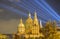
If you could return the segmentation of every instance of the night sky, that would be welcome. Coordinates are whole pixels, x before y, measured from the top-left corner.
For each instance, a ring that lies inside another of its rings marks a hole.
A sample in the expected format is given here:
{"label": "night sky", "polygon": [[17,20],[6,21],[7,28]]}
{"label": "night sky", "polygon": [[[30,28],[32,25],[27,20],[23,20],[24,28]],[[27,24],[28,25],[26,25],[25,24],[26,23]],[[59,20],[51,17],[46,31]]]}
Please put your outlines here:
{"label": "night sky", "polygon": [[53,7],[53,8],[58,14],[59,16],[60,14],[60,0],[46,0],[48,4],[52,7]]}
{"label": "night sky", "polygon": [[54,21],[52,20],[56,20],[57,24],[59,23],[60,19],[60,0],[0,0],[0,33],[10,33],[8,34],[17,32],[17,27],[19,23],[20,18],[22,17],[24,23],[27,18],[29,13],[30,12],[32,16],[31,16],[33,20],[34,14],[35,10],[36,11],[38,18],[39,22],[41,19],[42,23],[48,22],[47,21],[49,20]]}

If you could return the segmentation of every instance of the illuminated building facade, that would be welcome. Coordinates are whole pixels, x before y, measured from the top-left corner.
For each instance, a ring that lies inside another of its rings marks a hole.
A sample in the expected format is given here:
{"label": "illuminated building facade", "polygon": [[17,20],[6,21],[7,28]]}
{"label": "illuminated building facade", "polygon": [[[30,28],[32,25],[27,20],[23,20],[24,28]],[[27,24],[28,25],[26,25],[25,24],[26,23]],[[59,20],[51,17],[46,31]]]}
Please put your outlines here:
{"label": "illuminated building facade", "polygon": [[0,39],[9,39],[9,36],[2,34],[0,34]]}
{"label": "illuminated building facade", "polygon": [[[27,19],[25,25],[23,23],[22,19],[20,19],[20,24],[18,25],[18,29],[16,34],[15,35],[14,39],[20,39],[18,38],[23,39],[24,38],[25,39],[34,38],[38,38],[42,37],[40,38],[44,37],[42,33],[38,31],[40,31],[40,26],[38,21],[36,11],[34,14],[34,19],[32,20],[30,12]],[[40,23],[41,25],[41,22]]]}

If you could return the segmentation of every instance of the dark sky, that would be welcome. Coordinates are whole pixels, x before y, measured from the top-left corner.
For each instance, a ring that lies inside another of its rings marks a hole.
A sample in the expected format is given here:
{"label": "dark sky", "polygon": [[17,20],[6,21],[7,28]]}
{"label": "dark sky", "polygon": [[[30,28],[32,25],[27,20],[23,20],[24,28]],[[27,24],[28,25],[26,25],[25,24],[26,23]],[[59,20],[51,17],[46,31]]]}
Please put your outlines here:
{"label": "dark sky", "polygon": [[60,0],[46,0],[49,5],[52,6],[55,11],[60,15]]}
{"label": "dark sky", "polygon": [[[16,3],[11,1],[11,0],[0,0],[0,4],[3,4],[1,8],[1,5],[0,5],[0,33],[14,33],[14,32],[17,32],[17,26],[18,26],[20,18],[22,17],[24,22],[25,21],[29,12],[30,11],[32,15],[32,18],[34,15],[33,14],[34,14],[35,8],[37,12],[37,15],[38,15],[38,19],[41,19],[42,21],[44,20],[45,21],[49,20],[49,19],[52,19],[52,20],[57,20],[58,17],[56,18],[56,16],[53,17],[50,13],[43,9],[41,5],[39,6],[39,4],[36,1],[33,0],[31,1],[31,0],[28,0],[28,1],[26,0],[25,2],[24,0],[20,0],[19,5],[14,3]],[[46,2],[53,8],[53,10],[55,10],[58,13],[58,15],[60,15],[60,0],[46,0]],[[4,5],[6,5],[4,6]],[[21,7],[21,6],[23,6]],[[4,7],[2,8],[2,7]],[[38,0],[37,0],[38,1]],[[41,2],[41,1],[40,1]],[[8,6],[9,6],[9,7]],[[24,7],[23,7],[24,6]],[[7,8],[8,7],[8,8]],[[54,15],[54,14],[53,14]]]}

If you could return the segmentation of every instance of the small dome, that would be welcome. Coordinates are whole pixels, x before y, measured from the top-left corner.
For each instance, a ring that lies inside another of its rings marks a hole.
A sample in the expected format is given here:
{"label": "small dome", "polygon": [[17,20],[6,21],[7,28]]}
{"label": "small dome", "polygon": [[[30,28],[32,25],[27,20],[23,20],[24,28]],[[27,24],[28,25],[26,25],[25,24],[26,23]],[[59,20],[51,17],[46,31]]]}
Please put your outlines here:
{"label": "small dome", "polygon": [[23,20],[22,22],[22,17],[20,20],[20,25],[19,23],[18,27],[24,27]]}
{"label": "small dome", "polygon": [[20,23],[22,24],[19,24],[19,27],[24,27],[24,24]]}

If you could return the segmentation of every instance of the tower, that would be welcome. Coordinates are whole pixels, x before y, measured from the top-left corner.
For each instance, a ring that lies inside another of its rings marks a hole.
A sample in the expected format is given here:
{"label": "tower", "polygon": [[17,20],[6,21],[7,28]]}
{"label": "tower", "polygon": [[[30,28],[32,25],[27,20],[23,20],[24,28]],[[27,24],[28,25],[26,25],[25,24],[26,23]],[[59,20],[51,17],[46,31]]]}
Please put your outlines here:
{"label": "tower", "polygon": [[40,28],[44,27],[42,25],[41,19],[40,21]]}
{"label": "tower", "polygon": [[32,29],[32,34],[39,34],[39,25],[36,12],[34,14],[33,26]]}
{"label": "tower", "polygon": [[18,34],[25,34],[25,27],[22,21],[22,19],[20,19],[20,24],[18,26]]}
{"label": "tower", "polygon": [[35,25],[39,25],[38,22],[36,11],[35,10],[34,17],[34,23]]}
{"label": "tower", "polygon": [[33,20],[32,20],[30,12],[29,13],[29,14],[25,24],[26,28],[26,33],[30,34],[31,33],[31,29],[33,25]]}

